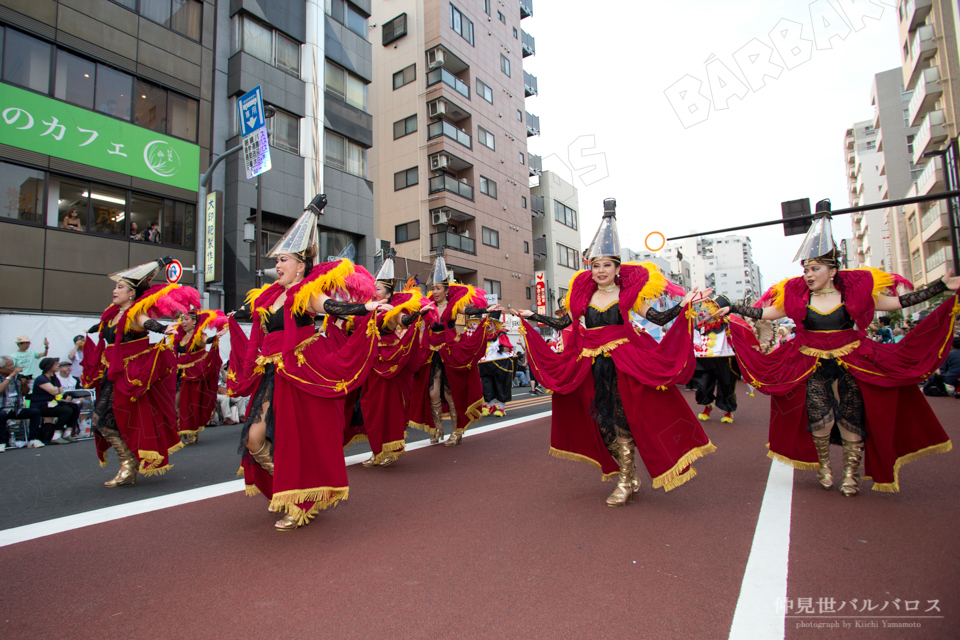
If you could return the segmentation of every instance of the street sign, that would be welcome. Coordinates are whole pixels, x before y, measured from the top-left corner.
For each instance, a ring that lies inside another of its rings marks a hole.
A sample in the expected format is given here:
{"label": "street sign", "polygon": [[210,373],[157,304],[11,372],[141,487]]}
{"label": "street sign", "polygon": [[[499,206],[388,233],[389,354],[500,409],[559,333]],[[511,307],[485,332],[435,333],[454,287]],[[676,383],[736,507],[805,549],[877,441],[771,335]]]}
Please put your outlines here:
{"label": "street sign", "polygon": [[260,86],[258,86],[238,99],[238,114],[242,139],[244,161],[247,180],[255,177],[270,170],[272,166],[269,148],[269,142]]}
{"label": "street sign", "polygon": [[174,260],[166,266],[165,271],[166,279],[168,283],[175,284],[179,282],[183,274],[183,268],[181,263],[177,260]]}
{"label": "street sign", "polygon": [[217,191],[213,191],[207,194],[205,203],[204,218],[205,233],[204,238],[204,282],[214,282],[216,277],[217,247]]}
{"label": "street sign", "polygon": [[536,302],[536,312],[540,315],[544,315],[547,313],[546,300],[546,292],[545,271],[535,271],[535,278]]}
{"label": "street sign", "polygon": [[498,303],[498,294],[488,294],[484,295],[488,306],[497,305]]}

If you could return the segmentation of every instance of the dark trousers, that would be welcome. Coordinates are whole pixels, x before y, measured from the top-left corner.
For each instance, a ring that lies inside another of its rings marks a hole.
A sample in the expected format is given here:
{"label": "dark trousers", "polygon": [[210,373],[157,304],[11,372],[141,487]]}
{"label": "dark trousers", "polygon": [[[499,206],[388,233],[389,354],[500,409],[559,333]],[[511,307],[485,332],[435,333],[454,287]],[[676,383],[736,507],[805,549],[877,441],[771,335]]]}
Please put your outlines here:
{"label": "dark trousers", "polygon": [[736,384],[739,374],[739,370],[734,356],[720,357],[697,358],[695,373],[691,381],[696,387],[696,402],[701,405],[706,406],[716,402],[716,407],[725,412],[733,412],[737,411]]}
{"label": "dark trousers", "polygon": [[[18,411],[8,410],[4,411],[0,411],[0,443],[5,444],[8,442],[9,434],[7,426],[7,420],[20,420],[25,419],[30,421],[27,439],[32,440],[41,438],[41,415],[39,410],[22,408]],[[48,437],[53,434],[53,429],[50,429]]]}
{"label": "dark trousers", "polygon": [[[37,407],[42,417],[55,417],[56,419],[54,430],[77,429],[80,410],[78,404],[59,402],[55,407],[49,407],[45,403],[41,406]],[[45,443],[50,439],[44,441],[41,437],[41,441]]]}

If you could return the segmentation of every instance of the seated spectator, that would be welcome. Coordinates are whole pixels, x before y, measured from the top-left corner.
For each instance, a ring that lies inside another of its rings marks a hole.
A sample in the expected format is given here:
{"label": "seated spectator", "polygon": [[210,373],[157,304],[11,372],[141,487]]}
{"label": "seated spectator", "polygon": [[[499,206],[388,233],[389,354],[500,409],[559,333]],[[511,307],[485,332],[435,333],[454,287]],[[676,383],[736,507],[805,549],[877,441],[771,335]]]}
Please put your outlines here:
{"label": "seated spectator", "polygon": [[143,239],[139,230],[138,226],[136,222],[131,222],[130,229],[130,234],[129,239],[133,241],[142,241]]}
{"label": "seated spectator", "polygon": [[92,397],[92,392],[88,389],[84,389],[79,386],[79,378],[72,375],[72,363],[68,360],[59,361],[56,377],[52,382],[60,387],[64,392],[68,392],[72,402],[80,407],[81,413],[88,411],[92,408],[92,402],[88,399]]}
{"label": "seated spectator", "polygon": [[144,232],[144,241],[159,244],[160,242],[160,232],[158,226],[158,222],[154,221],[150,223],[150,224],[148,229]]}
{"label": "seated spectator", "polygon": [[30,396],[31,407],[39,410],[41,416],[56,418],[55,429],[51,439],[47,441],[41,440],[44,444],[65,444],[78,441],[71,434],[78,431],[78,421],[80,408],[68,400],[63,398],[58,401],[57,396],[63,393],[63,389],[56,384],[57,377],[55,373],[57,362],[56,358],[44,358],[40,363],[41,375],[34,380],[32,392]]}
{"label": "seated spectator", "polygon": [[16,342],[18,350],[11,355],[16,365],[23,373],[23,377],[32,377],[38,374],[37,362],[39,359],[47,356],[49,347],[48,339],[44,339],[44,344],[45,348],[43,352],[30,352],[29,349],[31,342],[30,338],[24,334],[16,338]]}
{"label": "seated spectator", "polygon": [[72,208],[63,219],[61,224],[61,228],[68,229],[80,232],[83,232],[83,228],[76,208]]}
{"label": "seated spectator", "polygon": [[41,414],[36,408],[24,408],[21,381],[21,369],[15,366],[14,360],[9,356],[0,356],[0,401],[0,452],[5,451],[9,437],[7,426],[7,420],[30,420],[27,446],[31,448],[44,446],[41,441]]}
{"label": "seated spectator", "polygon": [[232,397],[227,395],[226,380],[229,365],[225,365],[222,369],[220,375],[220,384],[218,388],[217,400],[223,424],[227,425],[238,424],[245,418],[248,399],[247,397]]}

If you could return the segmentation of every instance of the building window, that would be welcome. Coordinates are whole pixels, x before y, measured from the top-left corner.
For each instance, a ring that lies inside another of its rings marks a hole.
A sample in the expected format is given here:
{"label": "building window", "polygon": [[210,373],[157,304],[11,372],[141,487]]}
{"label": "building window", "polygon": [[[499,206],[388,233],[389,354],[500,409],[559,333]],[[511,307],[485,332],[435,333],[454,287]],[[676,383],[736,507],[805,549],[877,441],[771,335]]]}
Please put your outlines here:
{"label": "building window", "polygon": [[525,295],[527,300],[531,300],[532,298],[531,291],[531,287],[525,287]]}
{"label": "building window", "polygon": [[368,151],[352,141],[329,130],[325,130],[325,164],[364,179],[367,179],[367,157]]}
{"label": "building window", "polygon": [[480,192],[489,196],[495,199],[497,198],[497,183],[481,175],[480,178]]}
{"label": "building window", "polygon": [[524,247],[524,251],[525,255],[530,253],[530,248],[528,240],[523,242]]}
{"label": "building window", "polygon": [[393,89],[395,90],[412,82],[416,79],[416,65],[413,64],[393,74]]}
{"label": "building window", "polygon": [[512,31],[513,33],[513,37],[516,39],[518,39],[518,31],[516,27],[513,27]]}
{"label": "building window", "polygon": [[501,54],[501,69],[506,76],[511,77],[510,61],[505,55]]}
{"label": "building window", "polygon": [[492,88],[487,85],[477,77],[476,83],[477,93],[485,100],[492,104],[493,102],[493,93]]}
{"label": "building window", "polygon": [[402,13],[382,26],[382,45],[387,46],[407,34],[407,13]]}
{"label": "building window", "polygon": [[910,234],[910,238],[913,239],[918,233],[918,228],[916,216],[912,213],[908,218],[908,223]]}
{"label": "building window", "polygon": [[[202,13],[202,3],[198,0],[140,0],[139,14],[146,18],[174,31],[199,42],[201,35]],[[136,10],[136,0],[119,0],[121,4],[132,10]]]}
{"label": "building window", "polygon": [[[907,146],[908,154],[913,155],[914,147],[914,141],[915,135],[907,135]],[[911,161],[911,170],[913,165]]]}
{"label": "building window", "polygon": [[367,36],[367,19],[361,14],[351,5],[343,0],[325,0],[325,13],[337,21],[344,25],[349,29],[365,39]]}
{"label": "building window", "polygon": [[562,244],[557,243],[557,261],[559,265],[574,269],[579,269],[579,252]]}
{"label": "building window", "polygon": [[472,45],[474,45],[474,24],[465,16],[451,3],[450,6],[450,25],[452,29]]}
{"label": "building window", "polygon": [[526,209],[527,207],[527,200],[526,196],[521,196],[521,205],[523,209]]}
{"label": "building window", "polygon": [[243,51],[255,57],[292,75],[299,77],[300,69],[300,45],[283,34],[251,18],[245,14],[236,14],[237,24],[235,35],[236,41],[235,50]]}
{"label": "building window", "polygon": [[876,148],[876,141],[874,140],[872,141],[867,141],[866,144],[866,148],[867,150],[871,150]]}
{"label": "building window", "polygon": [[496,248],[499,248],[499,232],[495,230],[486,227],[482,227],[482,244],[489,246]]}
{"label": "building window", "polygon": [[393,134],[395,140],[417,131],[417,117],[415,114],[394,123],[393,128],[394,133]]}
{"label": "building window", "polygon": [[6,163],[0,161],[0,219],[16,220],[36,224],[43,224],[44,220],[42,206],[44,186],[44,172]]}
{"label": "building window", "polygon": [[487,279],[484,280],[483,288],[485,292],[489,294],[496,295],[499,301],[501,294],[501,282]]}
{"label": "building window", "polygon": [[54,89],[54,96],[59,99],[78,106],[93,110],[95,104],[94,99],[96,71],[96,64],[93,62],[59,49],[56,53],[56,65]]}
{"label": "building window", "polygon": [[478,126],[478,141],[483,145],[491,149],[491,150],[495,150],[495,139],[493,134]]}
{"label": "building window", "polygon": [[504,24],[506,24],[506,20],[504,14],[498,10],[498,19]]}
{"label": "building window", "polygon": [[270,145],[295,154],[299,154],[299,132],[300,118],[287,112],[276,109],[274,117],[266,119],[269,143]]}
{"label": "building window", "polygon": [[368,86],[365,81],[326,59],[325,64],[325,90],[353,107],[364,111],[368,110]]}
{"label": "building window", "polygon": [[395,244],[418,240],[420,236],[419,220],[395,226]]}
{"label": "building window", "polygon": [[522,122],[523,120],[523,112],[521,109],[517,109],[517,113],[518,121]]}
{"label": "building window", "polygon": [[573,229],[577,230],[577,213],[573,210],[560,202],[555,200],[554,202],[555,208],[555,220]]}
{"label": "building window", "polygon": [[525,157],[523,152],[519,152],[519,156],[520,164],[525,164]]}
{"label": "building window", "polygon": [[418,184],[418,167],[414,167],[394,174],[394,190],[397,191]]}
{"label": "building window", "polygon": [[491,12],[491,0],[483,0],[483,9],[484,11],[488,16],[492,15]]}
{"label": "building window", "polygon": [[131,117],[131,103],[133,80],[132,76],[102,65],[98,65],[95,87],[95,101],[97,111],[129,121]]}

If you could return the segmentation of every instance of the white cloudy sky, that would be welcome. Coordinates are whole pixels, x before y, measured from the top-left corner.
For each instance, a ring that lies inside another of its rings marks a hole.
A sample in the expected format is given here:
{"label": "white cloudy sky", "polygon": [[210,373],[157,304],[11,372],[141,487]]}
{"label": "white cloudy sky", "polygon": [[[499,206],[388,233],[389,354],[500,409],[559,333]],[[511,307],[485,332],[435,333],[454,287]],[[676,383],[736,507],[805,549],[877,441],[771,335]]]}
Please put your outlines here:
{"label": "white cloudy sky", "polygon": [[[540,116],[542,136],[529,139],[530,152],[544,156],[544,168],[566,171],[558,159],[568,157],[568,148],[581,136],[595,136],[596,152],[603,152],[609,176],[594,182],[597,173],[574,181],[579,190],[583,244],[589,242],[599,222],[604,197],[616,197],[622,243],[641,251],[645,235],[654,230],[670,236],[780,218],[780,201],[809,197],[812,203],[829,196],[835,209],[847,207],[843,135],[852,122],[873,118],[870,95],[873,74],[900,66],[896,10],[879,0],[871,4],[879,19],[856,19],[856,30],[843,25],[847,37],[815,38],[811,13],[825,12],[826,0],[732,2],[712,0],[689,0],[679,3],[626,0],[534,0],[534,17],[523,20],[522,27],[536,38],[536,55],[525,59],[524,68],[538,77],[539,96],[527,100],[527,110]],[[712,97],[705,64],[713,56],[746,81],[732,55],[756,38],[771,47],[770,33],[784,19],[803,24],[802,37],[815,41],[808,60],[788,68],[757,91],[749,90],[741,100],[733,96],[726,110],[710,110],[708,120],[685,128],[664,93],[686,74],[703,81],[700,94]],[[792,260],[802,237],[784,238],[780,226],[748,231],[765,286],[799,272]],[[836,240],[850,236],[849,217],[841,216],[834,224]],[[833,6],[862,7],[868,0],[833,0]]]}

